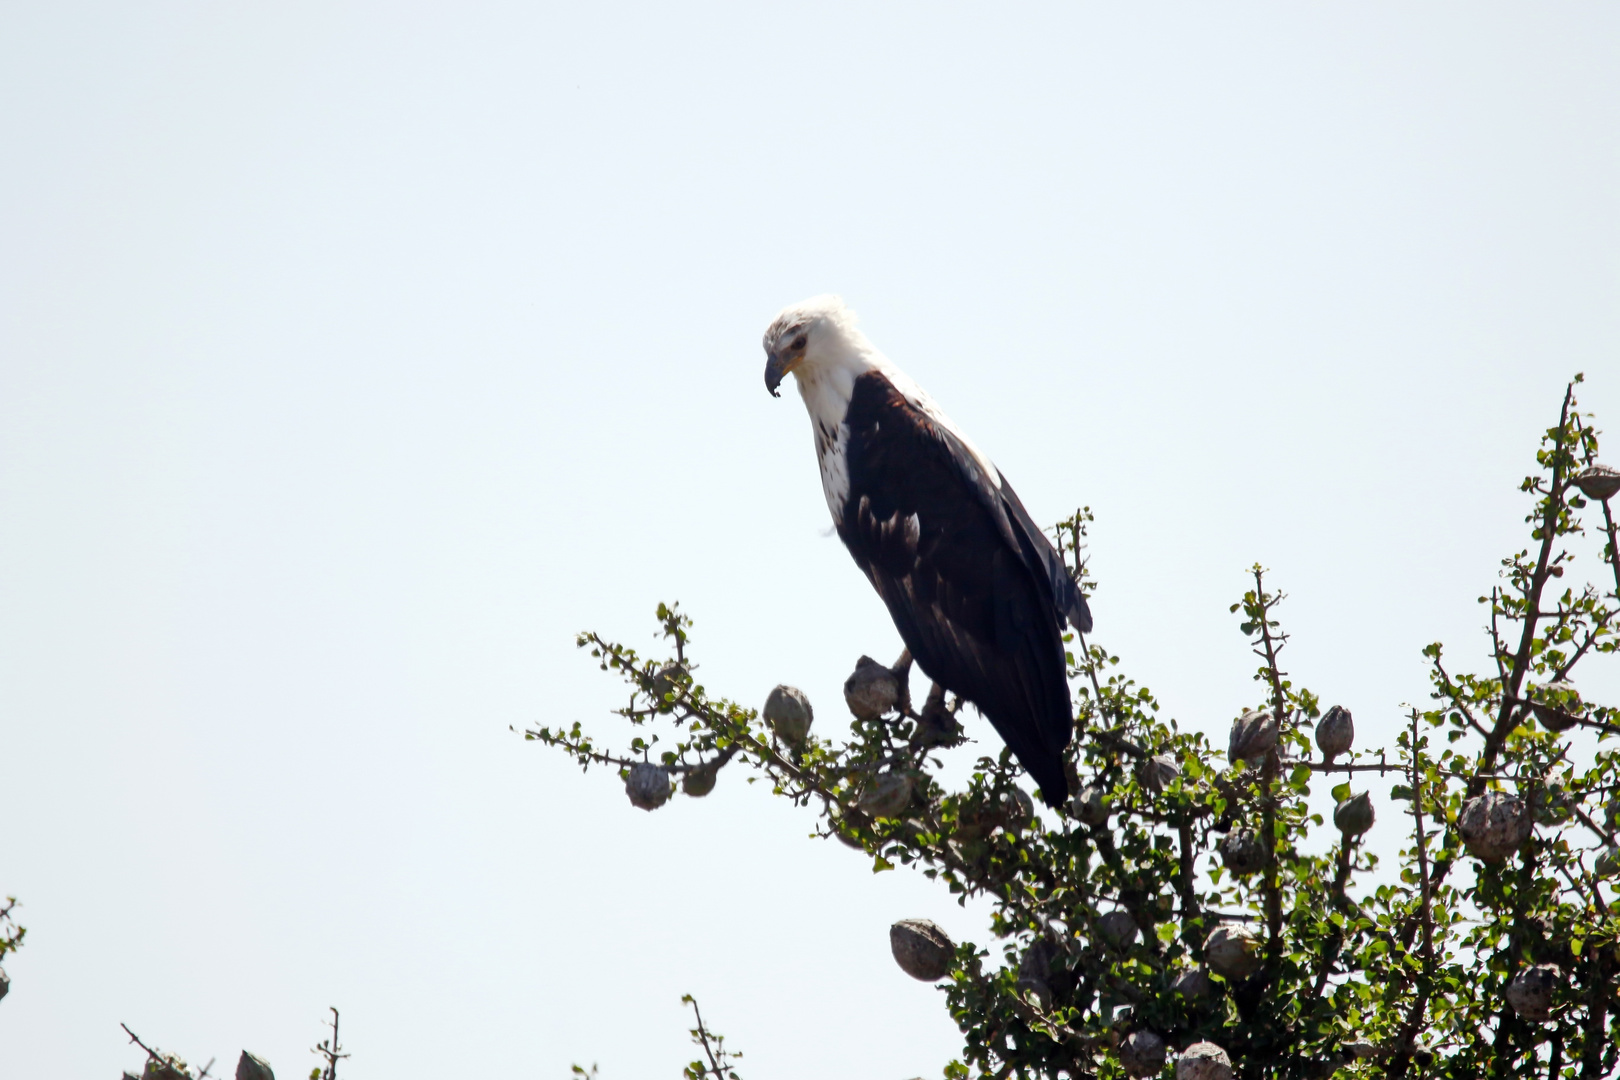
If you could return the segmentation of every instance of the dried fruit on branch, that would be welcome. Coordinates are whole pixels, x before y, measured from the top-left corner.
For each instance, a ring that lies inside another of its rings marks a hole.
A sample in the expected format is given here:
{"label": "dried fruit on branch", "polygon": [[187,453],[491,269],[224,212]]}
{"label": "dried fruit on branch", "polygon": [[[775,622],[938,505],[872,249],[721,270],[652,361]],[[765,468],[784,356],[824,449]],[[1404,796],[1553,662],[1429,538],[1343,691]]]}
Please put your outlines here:
{"label": "dried fruit on branch", "polygon": [[1620,470],[1601,464],[1593,464],[1575,476],[1573,482],[1586,497],[1602,501],[1606,501],[1620,491]]}
{"label": "dried fruit on branch", "polygon": [[1109,811],[1104,799],[1104,793],[1099,787],[1088,785],[1079,790],[1072,800],[1070,807],[1071,813],[1084,824],[1092,826],[1101,826],[1107,823]]}
{"label": "dried fruit on branch", "polygon": [[1516,796],[1501,792],[1487,792],[1465,802],[1458,817],[1458,829],[1464,843],[1470,853],[1486,862],[1499,862],[1520,847],[1531,833],[1531,822],[1524,802]]}
{"label": "dried fruit on branch", "polygon": [[807,696],[798,688],[786,685],[778,685],[768,695],[762,714],[765,721],[783,743],[796,747],[804,743],[813,721],[813,710]]}
{"label": "dried fruit on branch", "polygon": [[672,789],[669,771],[662,766],[642,761],[631,766],[626,781],[626,792],[632,804],[644,810],[650,811],[664,804],[670,797]]}
{"label": "dried fruit on branch", "polygon": [[1162,1070],[1165,1063],[1167,1047],[1164,1039],[1152,1031],[1144,1029],[1130,1033],[1121,1043],[1119,1049],[1120,1062],[1125,1072],[1131,1077],[1147,1077],[1156,1075]]}
{"label": "dried fruit on branch", "polygon": [[1172,984],[1172,989],[1190,1001],[1199,1001],[1213,996],[1216,990],[1214,983],[1203,968],[1199,967],[1182,972]]}
{"label": "dried fruit on branch", "polygon": [[1110,947],[1120,950],[1128,949],[1136,939],[1138,928],[1135,917],[1128,911],[1122,909],[1106,913],[1098,922],[1099,934]]}
{"label": "dried fruit on branch", "polygon": [[1175,756],[1168,754],[1162,754],[1150,758],[1142,764],[1142,780],[1146,787],[1154,793],[1161,793],[1181,775],[1181,767]]}
{"label": "dried fruit on branch", "polygon": [[948,935],[936,924],[927,919],[904,919],[894,923],[890,930],[891,951],[897,963],[908,975],[925,982],[934,982],[947,976],[954,966],[955,947]]}
{"label": "dried fruit on branch", "polygon": [[1022,830],[1032,821],[1034,814],[1034,804],[1030,796],[1020,788],[1012,787],[1004,797],[1003,804],[1003,812],[1004,828],[1014,832]]}
{"label": "dried fruit on branch", "polygon": [[1549,731],[1558,733],[1574,728],[1585,711],[1578,692],[1568,681],[1556,681],[1531,689],[1530,708],[1538,720]]}
{"label": "dried fruit on branch", "polygon": [[892,818],[900,814],[910,803],[912,791],[910,778],[903,773],[887,772],[877,775],[856,804],[861,811],[875,818]]}
{"label": "dried fruit on branch", "polygon": [[1205,1041],[1200,1041],[1187,1047],[1177,1062],[1175,1074],[1176,1080],[1231,1080],[1234,1074],[1230,1059],[1225,1051],[1215,1044]]}
{"label": "dried fruit on branch", "polygon": [[1620,875],[1620,847],[1611,844],[1606,846],[1594,861],[1594,874],[1599,878],[1606,878]]}
{"label": "dried fruit on branch", "polygon": [[1257,763],[1276,745],[1279,729],[1278,719],[1269,711],[1249,710],[1233,722],[1229,738],[1228,761],[1234,763],[1240,760],[1250,763]]}
{"label": "dried fruit on branch", "polygon": [[900,698],[900,683],[894,671],[863,654],[858,660],[856,669],[845,682],[844,689],[846,703],[851,712],[858,720],[869,721],[877,719],[895,707]]}
{"label": "dried fruit on branch", "polygon": [[1541,1022],[1549,1019],[1554,991],[1562,976],[1560,969],[1552,964],[1540,964],[1521,971],[1510,983],[1505,993],[1506,1000],[1520,1018],[1532,1022]]}
{"label": "dried fruit on branch", "polygon": [[1350,751],[1354,740],[1354,726],[1351,711],[1336,705],[1329,709],[1318,725],[1315,732],[1315,741],[1323,754],[1324,762],[1331,763],[1336,756]]}
{"label": "dried fruit on branch", "polygon": [[1568,792],[1563,785],[1556,782],[1537,785],[1530,793],[1529,803],[1532,818],[1535,823],[1550,826],[1567,819],[1570,815],[1571,800]]}
{"label": "dried fruit on branch", "polygon": [[667,713],[673,709],[673,704],[680,696],[688,677],[687,669],[677,661],[662,666],[653,676],[651,692],[658,712]]}
{"label": "dried fruit on branch", "polygon": [[1231,830],[1219,845],[1220,856],[1224,865],[1235,874],[1248,875],[1261,869],[1267,864],[1267,851],[1255,831],[1248,828]]}
{"label": "dried fruit on branch", "polygon": [[829,810],[829,822],[833,833],[842,844],[855,850],[864,852],[865,846],[856,831],[869,824],[864,815],[857,810],[844,810],[835,803]]}
{"label": "dried fruit on branch", "polygon": [[274,1080],[273,1072],[267,1062],[244,1050],[241,1054],[235,1071],[235,1080]]}
{"label": "dried fruit on branch", "polygon": [[1262,945],[1258,937],[1245,927],[1223,924],[1210,933],[1205,943],[1205,959],[1211,969],[1228,980],[1235,981],[1244,979],[1258,971],[1262,963]]}
{"label": "dried fruit on branch", "polygon": [[695,766],[685,774],[681,783],[682,791],[690,797],[703,797],[711,793],[715,785],[720,765],[718,759]]}
{"label": "dried fruit on branch", "polygon": [[1375,811],[1368,792],[1364,792],[1339,803],[1334,812],[1334,823],[1346,840],[1360,837],[1370,830],[1375,820]]}
{"label": "dried fruit on branch", "polygon": [[1053,993],[1050,980],[1051,972],[1051,962],[1057,951],[1056,944],[1043,936],[1035,939],[1021,957],[1015,989],[1023,995],[1033,995],[1043,1009],[1051,1008]]}

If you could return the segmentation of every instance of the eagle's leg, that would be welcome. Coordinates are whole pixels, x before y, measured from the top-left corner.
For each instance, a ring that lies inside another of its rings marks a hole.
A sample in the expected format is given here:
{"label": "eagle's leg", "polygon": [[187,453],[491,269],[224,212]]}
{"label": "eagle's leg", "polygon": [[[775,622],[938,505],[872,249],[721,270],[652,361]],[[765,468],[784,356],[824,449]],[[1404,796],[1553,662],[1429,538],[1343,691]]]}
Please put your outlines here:
{"label": "eagle's leg", "polygon": [[896,677],[898,684],[898,696],[896,704],[896,708],[901,716],[913,716],[909,690],[909,677],[913,661],[909,648],[903,650],[891,669]]}
{"label": "eagle's leg", "polygon": [[945,689],[937,682],[932,685],[922,710],[918,716],[914,742],[924,747],[939,745],[953,742],[959,737],[960,729],[954,716],[954,711],[945,707]]}

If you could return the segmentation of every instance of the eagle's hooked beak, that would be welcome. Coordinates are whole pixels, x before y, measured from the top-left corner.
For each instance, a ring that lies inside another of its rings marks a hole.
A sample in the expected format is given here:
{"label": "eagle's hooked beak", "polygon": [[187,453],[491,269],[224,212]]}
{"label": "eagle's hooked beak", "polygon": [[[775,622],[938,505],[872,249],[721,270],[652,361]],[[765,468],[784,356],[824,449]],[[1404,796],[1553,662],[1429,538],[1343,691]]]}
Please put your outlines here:
{"label": "eagle's hooked beak", "polygon": [[774,398],[780,396],[778,388],[785,377],[789,374],[802,358],[802,354],[791,359],[785,357],[778,353],[769,353],[765,372],[765,385]]}

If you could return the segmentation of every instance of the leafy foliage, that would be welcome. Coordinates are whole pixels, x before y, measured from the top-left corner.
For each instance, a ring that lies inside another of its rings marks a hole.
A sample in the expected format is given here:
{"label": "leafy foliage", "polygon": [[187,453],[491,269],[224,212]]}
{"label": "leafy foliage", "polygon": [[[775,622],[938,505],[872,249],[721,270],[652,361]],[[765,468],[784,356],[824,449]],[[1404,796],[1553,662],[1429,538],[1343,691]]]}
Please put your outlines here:
{"label": "leafy foliage", "polygon": [[18,905],[16,898],[7,896],[4,906],[0,906],[0,960],[21,947],[27,932],[26,928],[16,922],[12,912]]}
{"label": "leafy foliage", "polygon": [[[1482,673],[1452,673],[1439,642],[1427,647],[1434,707],[1412,710],[1392,752],[1317,754],[1311,744],[1324,702],[1283,669],[1282,599],[1259,566],[1234,610],[1257,658],[1255,707],[1237,718],[1224,760],[1200,733],[1181,730],[1101,643],[1070,640],[1078,735],[1067,759],[1074,801],[1049,819],[1036,813],[1009,752],[978,758],[967,784],[948,790],[938,779],[944,756],[964,746],[954,701],[933,698],[918,712],[904,693],[881,717],[854,719],[847,740],[774,730],[758,712],[711,693],[694,676],[687,615],[661,604],[656,617],[673,656],[651,657],[591,632],[578,643],[628,686],[629,745],[612,751],[580,725],[525,733],[589,767],[616,769],[641,807],[661,806],[679,779],[690,794],[706,794],[718,769],[739,762],[775,794],[815,814],[817,833],[861,852],[877,871],[910,866],[959,898],[988,898],[996,950],[961,942],[944,995],[965,1042],[944,1076],[1119,1077],[1172,1069],[1120,1053],[1127,1036],[1151,1031],[1176,1051],[1201,1040],[1219,1045],[1242,1077],[1398,1075],[1604,1077],[1616,1068],[1619,954],[1611,878],[1620,872],[1620,757],[1607,743],[1620,729],[1620,710],[1584,700],[1572,682],[1580,664],[1614,657],[1620,584],[1613,517],[1596,481],[1597,430],[1578,412],[1573,382],[1521,488],[1531,498],[1529,546],[1503,560],[1500,583],[1480,600],[1489,616],[1490,667]],[[1390,874],[1362,844],[1374,807],[1354,781],[1365,773],[1394,774],[1408,838]],[[1595,502],[1605,528],[1599,581],[1574,586],[1572,549]],[[1084,592],[1093,587],[1083,555],[1091,514],[1083,509],[1053,529],[1057,546]],[[1312,788],[1334,778],[1335,822],[1310,810]]]}

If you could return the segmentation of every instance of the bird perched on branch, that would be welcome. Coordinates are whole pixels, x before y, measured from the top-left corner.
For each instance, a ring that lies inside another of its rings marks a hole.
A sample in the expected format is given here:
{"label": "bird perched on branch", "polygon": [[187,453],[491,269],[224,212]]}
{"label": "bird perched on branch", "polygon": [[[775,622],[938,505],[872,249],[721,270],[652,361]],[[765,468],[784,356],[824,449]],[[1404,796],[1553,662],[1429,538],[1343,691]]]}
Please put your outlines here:
{"label": "bird perched on branch", "polygon": [[766,387],[775,397],[785,376],[793,374],[810,416],[825,496],[840,538],[885,603],[909,652],[929,679],[979,708],[1039,786],[1044,802],[1058,806],[1068,794],[1062,754],[1072,738],[1073,720],[1062,637],[1064,622],[1083,632],[1093,627],[1087,604],[1061,559],[998,469],[944,414],[926,393],[871,344],[839,297],[821,296],[785,308],[764,333]]}

